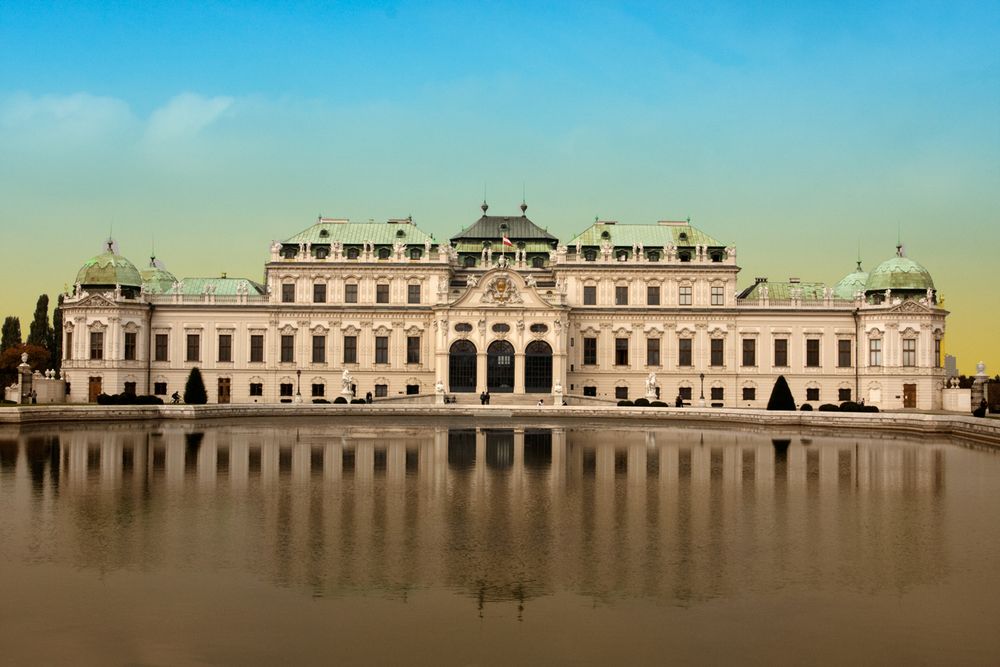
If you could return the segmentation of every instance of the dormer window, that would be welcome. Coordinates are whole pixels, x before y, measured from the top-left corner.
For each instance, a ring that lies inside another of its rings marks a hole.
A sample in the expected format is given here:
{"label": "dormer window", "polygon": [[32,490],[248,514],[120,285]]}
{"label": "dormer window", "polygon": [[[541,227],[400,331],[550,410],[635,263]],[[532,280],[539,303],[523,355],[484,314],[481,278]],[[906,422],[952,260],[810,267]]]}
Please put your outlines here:
{"label": "dormer window", "polygon": [[660,259],[660,253],[657,251],[647,251],[647,257],[648,261],[653,262],[658,262]]}
{"label": "dormer window", "polygon": [[398,229],[396,232],[396,236],[397,238],[401,238],[405,236],[405,231],[402,229]]}
{"label": "dormer window", "polygon": [[610,239],[610,232],[609,232],[605,230],[601,234],[601,238],[604,239]]}
{"label": "dormer window", "polygon": [[621,251],[617,253],[617,261],[622,262],[627,261],[629,257],[629,255],[627,251]]}
{"label": "dormer window", "polygon": [[678,256],[681,262],[691,262],[691,253],[688,251],[681,251]]}
{"label": "dormer window", "polygon": [[463,264],[467,268],[474,268],[476,265],[476,259],[473,255],[469,255],[464,258]]}
{"label": "dormer window", "polygon": [[354,247],[350,247],[352,248],[348,248],[346,253],[347,259],[355,260],[359,258],[360,253],[358,248]]}
{"label": "dormer window", "polygon": [[325,247],[318,247],[314,249],[314,255],[316,259],[326,259],[329,255],[329,249]]}
{"label": "dormer window", "polygon": [[293,246],[287,246],[282,248],[281,255],[284,259],[294,259],[297,254],[297,248]]}
{"label": "dormer window", "polygon": [[688,240],[688,234],[685,232],[680,232],[678,237],[680,241],[685,242],[689,241]]}
{"label": "dormer window", "polygon": [[544,258],[541,256],[536,256],[532,258],[532,268],[539,269],[544,268]]}
{"label": "dormer window", "polygon": [[329,237],[329,230],[325,229],[321,229],[319,232],[319,236],[323,238]]}
{"label": "dormer window", "polygon": [[711,261],[717,263],[721,263],[723,260],[723,254],[719,251],[714,251],[710,253]]}
{"label": "dormer window", "polygon": [[377,253],[378,259],[382,260],[386,260],[390,258],[391,253],[389,248],[382,247],[384,248],[379,248]]}
{"label": "dormer window", "polygon": [[597,256],[597,252],[593,249],[589,249],[584,252],[584,257],[585,261],[592,262],[596,261]]}
{"label": "dormer window", "polygon": [[422,249],[416,247],[412,247],[409,252],[409,256],[411,260],[417,260],[421,259],[422,255]]}
{"label": "dormer window", "polygon": [[499,229],[502,231],[506,232],[508,229],[508,224],[506,222],[499,224]]}

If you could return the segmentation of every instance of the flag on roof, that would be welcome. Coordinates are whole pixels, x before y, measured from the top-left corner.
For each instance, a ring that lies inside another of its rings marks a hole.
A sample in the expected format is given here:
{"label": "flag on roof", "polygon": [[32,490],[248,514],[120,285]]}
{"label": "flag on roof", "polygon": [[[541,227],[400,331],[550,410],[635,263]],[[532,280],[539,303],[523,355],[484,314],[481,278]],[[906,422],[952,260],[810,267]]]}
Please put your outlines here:
{"label": "flag on roof", "polygon": [[510,240],[507,235],[503,235],[502,238],[502,244],[505,246],[513,246],[513,244]]}

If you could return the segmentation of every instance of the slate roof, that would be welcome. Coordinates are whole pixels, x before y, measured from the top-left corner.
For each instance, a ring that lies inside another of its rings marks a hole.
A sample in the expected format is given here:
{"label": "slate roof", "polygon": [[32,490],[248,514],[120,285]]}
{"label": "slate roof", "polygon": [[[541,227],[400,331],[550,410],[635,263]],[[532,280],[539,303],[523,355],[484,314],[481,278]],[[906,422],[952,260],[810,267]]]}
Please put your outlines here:
{"label": "slate roof", "polygon": [[613,245],[617,247],[628,247],[640,243],[648,247],[652,246],[661,247],[669,243],[679,247],[702,245],[707,246],[722,247],[726,245],[697,228],[687,223],[677,224],[607,224],[598,222],[592,225],[571,240],[567,245],[571,248],[578,243],[582,246],[600,246],[603,240],[602,233],[607,231]]}
{"label": "slate roof", "polygon": [[[525,216],[490,216],[485,214],[470,226],[451,238],[452,242],[475,240],[486,240],[499,241],[505,233],[511,241],[515,242],[519,240],[535,240],[558,241],[557,237],[538,226]],[[507,230],[502,229],[501,225],[507,225]]]}
{"label": "slate roof", "polygon": [[[293,244],[309,243],[314,244],[324,244],[338,241],[344,245],[361,244],[369,242],[379,245],[391,245],[398,241],[408,244],[423,245],[427,239],[433,241],[433,237],[411,223],[402,222],[364,223],[331,221],[322,219],[314,225],[285,240],[284,243]],[[401,230],[403,235],[397,235]]]}

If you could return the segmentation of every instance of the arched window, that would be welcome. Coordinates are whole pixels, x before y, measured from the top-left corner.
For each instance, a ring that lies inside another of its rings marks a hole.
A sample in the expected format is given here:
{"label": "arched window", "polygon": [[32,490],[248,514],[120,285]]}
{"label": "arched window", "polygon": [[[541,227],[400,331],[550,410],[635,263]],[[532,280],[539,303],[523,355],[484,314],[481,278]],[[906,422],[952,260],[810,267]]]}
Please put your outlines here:
{"label": "arched window", "polygon": [[584,252],[584,257],[585,261],[591,262],[596,261],[597,256],[597,252],[593,249],[589,249]]}
{"label": "arched window", "polygon": [[409,256],[411,260],[417,260],[421,259],[422,255],[422,249],[418,247],[412,247],[409,252]]}
{"label": "arched window", "polygon": [[[525,349],[525,393],[546,393],[551,391],[552,383],[552,348],[544,341],[536,340],[528,344]],[[536,326],[546,326],[544,325],[533,325],[532,330]]]}
{"label": "arched window", "polygon": [[391,252],[389,248],[383,247],[379,248],[377,253],[378,259],[383,260],[389,259]]}
{"label": "arched window", "polygon": [[298,252],[297,247],[293,246],[284,246],[281,251],[281,256],[286,259],[292,259],[296,257]]}
{"label": "arched window", "polygon": [[681,251],[678,255],[680,262],[691,262],[691,253],[688,251]]}
{"label": "arched window", "polygon": [[359,258],[360,252],[358,248],[354,247],[349,247],[346,252],[347,259],[355,260]]}
{"label": "arched window", "polygon": [[647,257],[648,261],[653,262],[658,262],[660,259],[660,252],[653,250],[647,252]]}
{"label": "arched window", "polygon": [[472,268],[476,266],[476,257],[472,255],[468,255],[464,257],[463,263],[466,268]]}
{"label": "arched window", "polygon": [[451,345],[449,353],[449,389],[453,392],[474,392],[477,384],[477,347],[469,340],[458,340]]}
{"label": "arched window", "polygon": [[679,237],[678,235],[679,241],[686,242],[688,241],[688,234],[685,232],[680,232]]}
{"label": "arched window", "polygon": [[544,267],[544,258],[541,256],[536,256],[532,258],[531,264],[532,262],[532,268],[540,269]]}
{"label": "arched window", "polygon": [[509,393],[513,392],[515,368],[514,357],[514,349],[512,344],[505,340],[497,340],[490,344],[487,350],[487,383],[488,391],[495,393]]}
{"label": "arched window", "polygon": [[325,238],[329,236],[329,230],[325,229],[323,229],[319,231],[319,236],[323,238]]}
{"label": "arched window", "polygon": [[604,239],[610,239],[610,233],[606,230],[601,233],[601,238]]}
{"label": "arched window", "polygon": [[629,253],[623,250],[618,252],[616,256],[617,260],[622,262],[627,261],[629,257]]}
{"label": "arched window", "polygon": [[721,263],[723,260],[723,255],[721,251],[712,251],[710,254],[711,261],[717,263]]}
{"label": "arched window", "polygon": [[315,258],[320,259],[326,259],[329,255],[329,248],[321,246],[316,248],[315,246],[314,253]]}
{"label": "arched window", "polygon": [[402,229],[397,229],[396,234],[396,238],[401,238],[405,236],[405,231]]}

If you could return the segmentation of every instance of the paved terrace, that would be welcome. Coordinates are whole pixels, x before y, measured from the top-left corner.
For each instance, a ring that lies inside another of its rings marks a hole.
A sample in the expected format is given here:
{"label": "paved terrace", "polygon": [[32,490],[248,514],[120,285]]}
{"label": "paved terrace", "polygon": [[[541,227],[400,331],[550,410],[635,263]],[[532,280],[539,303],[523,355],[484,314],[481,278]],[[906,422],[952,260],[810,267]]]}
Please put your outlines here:
{"label": "paved terrace", "polygon": [[763,431],[782,429],[821,431],[842,435],[849,431],[893,433],[905,436],[928,436],[958,439],[964,444],[978,444],[1000,449],[1000,418],[983,418],[947,413],[902,412],[854,413],[783,411],[731,408],[672,408],[622,407],[602,405],[552,406],[498,405],[485,406],[464,404],[428,405],[391,403],[366,405],[318,404],[278,404],[123,406],[68,405],[13,406],[0,408],[0,424],[17,425],[99,422],[182,420],[216,420],[286,418],[328,419],[332,422],[383,417],[420,425],[432,425],[446,419],[450,424],[504,426],[616,426],[724,428]]}

